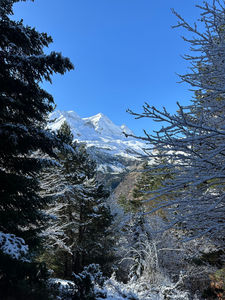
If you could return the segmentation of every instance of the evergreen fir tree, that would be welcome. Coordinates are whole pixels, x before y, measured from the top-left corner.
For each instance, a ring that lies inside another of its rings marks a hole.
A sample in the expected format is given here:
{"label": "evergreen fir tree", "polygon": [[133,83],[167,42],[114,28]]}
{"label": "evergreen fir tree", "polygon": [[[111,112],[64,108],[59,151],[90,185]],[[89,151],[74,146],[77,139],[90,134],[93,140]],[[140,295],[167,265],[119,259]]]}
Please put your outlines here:
{"label": "evergreen fir tree", "polygon": [[[137,181],[133,190],[133,195],[134,201],[139,201],[139,202],[148,200],[148,199],[158,195],[157,190],[166,186],[168,180],[172,179],[174,176],[171,170],[169,169],[173,167],[173,160],[168,161],[165,157],[162,151],[156,154],[157,155],[154,159],[154,163],[150,164],[147,160],[143,163],[141,175],[138,177]],[[154,207],[155,205],[154,200],[149,203],[142,203],[143,209],[149,209],[149,206]],[[167,195],[161,194],[160,199],[165,201],[171,197],[171,194]],[[162,214],[162,210],[160,210],[159,213]]]}
{"label": "evergreen fir tree", "polygon": [[93,170],[95,167],[95,163],[88,158],[84,145],[78,146],[73,140],[73,135],[67,122],[64,122],[60,128],[56,133],[57,137],[63,142],[70,146],[73,150],[72,152],[65,151],[61,151],[57,154],[60,159],[60,165],[46,168],[40,177],[41,185],[42,189],[41,194],[50,197],[54,200],[46,207],[46,213],[52,215],[53,217],[50,221],[47,229],[43,233],[46,238],[46,242],[47,248],[42,258],[47,261],[49,267],[54,270],[56,275],[63,278],[70,278],[72,271],[73,254],[75,250],[77,226],[76,215],[77,199],[83,195],[82,181],[92,176],[93,176]]}
{"label": "evergreen fir tree", "polygon": [[138,199],[139,200],[134,199],[134,200],[127,199],[125,195],[122,193],[121,192],[118,198],[118,203],[122,208],[126,214],[129,213],[137,213],[137,212],[142,210],[142,206],[143,206],[140,200]]}
{"label": "evergreen fir tree", "polygon": [[[47,217],[42,210],[49,199],[39,196],[39,183],[37,179],[37,175],[43,167],[55,163],[49,158],[56,158],[55,148],[60,147],[61,142],[54,134],[44,130],[46,123],[46,115],[54,110],[53,97],[38,85],[44,80],[51,81],[51,74],[56,73],[64,74],[68,70],[73,69],[73,65],[68,58],[64,58],[60,53],[53,52],[46,56],[42,50],[52,42],[52,38],[45,33],[40,33],[28,26],[24,26],[22,21],[18,22],[10,20],[9,16],[13,14],[12,7],[17,0],[1,0],[0,5],[0,116],[0,180],[1,184],[0,191],[0,232],[4,234],[13,234],[17,237],[22,239],[29,248],[28,258],[30,263],[20,260],[16,261],[2,250],[4,245],[0,245],[0,298],[4,300],[4,296],[11,294],[18,298],[25,297],[20,287],[23,287],[24,293],[29,293],[29,287],[35,289],[30,282],[38,273],[31,268],[35,267],[32,262],[41,245],[39,234],[46,222]],[[47,154],[49,159],[40,158],[42,154]]]}
{"label": "evergreen fir tree", "polygon": [[130,278],[136,277],[140,277],[143,273],[145,261],[145,246],[146,242],[150,240],[151,238],[147,231],[146,230],[146,224],[147,224],[146,220],[143,215],[138,214],[134,216],[133,220],[128,228],[129,232],[129,239],[130,237],[129,244],[129,254],[132,259],[132,262],[129,275]]}
{"label": "evergreen fir tree", "polygon": [[60,137],[60,140],[66,144],[70,145],[70,147],[73,143],[74,136],[73,135],[71,131],[70,127],[66,121],[64,121],[60,128],[57,131],[57,135],[59,139]]}
{"label": "evergreen fir tree", "polygon": [[84,145],[79,145],[74,142],[69,125],[65,122],[57,132],[57,136],[68,143],[74,151],[73,153],[67,153],[63,152],[59,153],[61,166],[47,170],[42,179],[42,182],[48,182],[42,185],[45,194],[53,195],[55,200],[48,208],[56,218],[52,225],[54,233],[49,236],[48,243],[53,245],[51,256],[47,256],[50,268],[55,269],[56,275],[65,278],[71,278],[72,271],[77,274],[83,271],[84,266],[86,266],[90,263],[98,263],[101,265],[107,264],[106,259],[110,258],[113,248],[113,241],[109,230],[113,217],[106,202],[109,195],[109,190],[105,189],[104,184],[96,180],[96,163],[91,159],[87,153]]}
{"label": "evergreen fir tree", "polygon": [[83,268],[91,263],[98,263],[102,268],[105,274],[109,271],[108,276],[110,274],[109,270],[106,270],[106,265],[108,265],[108,260],[112,259],[113,255],[113,247],[114,241],[111,235],[110,226],[112,223],[113,217],[105,200],[109,197],[109,191],[105,187],[103,183],[97,181],[95,177],[90,180],[84,182],[85,190],[85,195],[78,204],[79,206],[79,231],[77,249],[75,255],[75,262],[73,270],[76,274],[80,273],[83,269]]}

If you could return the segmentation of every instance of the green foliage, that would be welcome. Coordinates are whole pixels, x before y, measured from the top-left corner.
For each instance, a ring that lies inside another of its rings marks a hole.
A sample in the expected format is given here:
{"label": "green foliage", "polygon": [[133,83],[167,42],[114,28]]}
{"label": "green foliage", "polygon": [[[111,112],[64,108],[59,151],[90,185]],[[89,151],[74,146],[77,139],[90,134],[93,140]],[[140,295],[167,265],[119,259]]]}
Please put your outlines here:
{"label": "green foliage", "polygon": [[135,213],[136,213],[142,209],[142,205],[141,201],[137,200],[134,200],[126,199],[126,197],[125,195],[121,193],[119,196],[118,200],[118,204],[122,207],[125,213],[130,213],[128,212]]}
{"label": "green foliage", "polygon": [[112,222],[113,218],[109,207],[106,203],[106,200],[109,196],[109,191],[105,189],[104,184],[100,183],[94,179],[86,182],[85,186],[86,190],[85,193],[85,197],[79,199],[77,213],[79,214],[78,227],[79,232],[78,237],[77,247],[75,255],[76,259],[75,260],[74,272],[77,273],[81,271],[85,265],[92,263],[98,263],[103,267],[113,252],[113,247],[114,241],[109,228]]}
{"label": "green foliage", "polygon": [[58,131],[57,129],[57,135],[60,140],[65,143],[65,144],[72,145],[74,137],[71,131],[70,127],[66,121],[64,121],[60,128],[59,129]]}
{"label": "green foliage", "polygon": [[142,166],[142,171],[136,182],[135,187],[132,192],[133,193],[133,197],[136,199],[146,200],[148,197],[148,195],[143,193],[144,192],[146,192],[152,189],[154,184],[155,184],[155,180],[154,182],[153,179],[152,173],[153,172],[149,171],[150,165],[149,167],[148,161],[145,161]]}
{"label": "green foliage", "polygon": [[220,270],[216,271],[214,275],[216,280],[220,282],[222,282],[222,287],[225,291],[225,268],[221,268],[223,269],[218,269]]}
{"label": "green foliage", "polygon": [[[175,177],[170,170],[168,166],[173,164],[173,162],[170,162],[164,157],[162,152],[160,152],[157,157],[154,157],[154,164],[149,164],[148,160],[143,163],[141,174],[138,178],[133,191],[133,196],[134,200],[142,202],[142,210],[149,209],[149,205],[152,210],[155,206],[155,201],[148,202],[143,204],[142,201],[145,201],[154,196],[158,196],[157,190],[166,186],[168,180],[169,180]],[[160,201],[169,199],[170,196],[166,194],[160,194]],[[165,213],[160,209],[157,213],[163,217],[165,217]]]}
{"label": "green foliage", "polygon": [[216,296],[213,290],[209,287],[206,289],[204,289],[204,290],[201,295],[202,295],[203,299],[215,299]]}

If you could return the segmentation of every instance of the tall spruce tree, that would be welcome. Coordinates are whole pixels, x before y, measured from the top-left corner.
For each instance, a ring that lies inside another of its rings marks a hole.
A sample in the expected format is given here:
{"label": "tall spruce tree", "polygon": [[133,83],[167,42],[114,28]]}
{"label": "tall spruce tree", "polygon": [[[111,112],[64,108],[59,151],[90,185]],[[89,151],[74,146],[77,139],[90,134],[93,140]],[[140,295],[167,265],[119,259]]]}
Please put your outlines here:
{"label": "tall spruce tree", "polygon": [[84,188],[85,192],[83,197],[79,199],[78,204],[79,209],[78,212],[78,230],[79,230],[77,246],[75,254],[75,262],[72,270],[77,274],[84,270],[82,269],[91,263],[98,263],[103,269],[105,275],[110,275],[110,268],[108,262],[113,259],[114,242],[115,242],[111,234],[110,227],[112,223],[113,219],[110,209],[105,200],[109,197],[109,191],[105,187],[103,183],[96,180],[96,173],[94,178],[84,181]]}
{"label": "tall spruce tree", "polygon": [[[5,239],[1,239],[0,246],[0,299],[11,294],[16,298],[25,298],[32,288],[36,290],[37,280],[36,276],[37,272],[32,269],[34,265],[32,262],[41,245],[39,234],[46,222],[47,217],[42,210],[48,200],[39,195],[39,184],[37,177],[42,168],[53,163],[50,158],[56,158],[55,150],[61,144],[56,135],[45,130],[47,114],[53,111],[54,107],[53,97],[38,85],[44,80],[51,82],[51,74],[56,73],[63,74],[74,67],[68,58],[64,58],[60,53],[53,52],[48,55],[44,54],[43,48],[48,46],[52,42],[52,38],[45,33],[40,33],[33,28],[23,25],[22,21],[12,21],[9,16],[13,14],[12,6],[17,0],[0,0],[0,7],[0,127],[0,230],[1,236],[7,237],[7,235],[19,239],[29,247],[27,260],[15,260],[15,256],[7,254]],[[42,159],[41,154],[48,154],[48,159]]]}
{"label": "tall spruce tree", "polygon": [[[154,157],[153,163],[149,163],[146,159],[142,166],[142,171],[136,181],[135,186],[132,192],[133,197],[135,202],[141,202],[144,210],[149,210],[149,207],[154,208],[156,204],[156,201],[146,202],[145,201],[153,197],[157,197],[159,193],[156,191],[160,188],[164,188],[166,185],[168,180],[174,178],[173,172],[172,170],[174,166],[172,159],[168,160],[164,155],[165,151],[159,151],[161,152],[154,151],[157,156],[158,157]],[[169,195],[160,195],[160,199],[163,199],[165,202],[171,198],[171,194]],[[165,215],[161,209],[158,213]]]}
{"label": "tall spruce tree", "polygon": [[102,182],[98,182],[96,178],[96,163],[89,157],[84,145],[79,145],[73,141],[73,137],[70,127],[65,121],[57,132],[57,136],[72,147],[75,152],[71,153],[63,152],[59,153],[61,167],[57,167],[46,170],[42,177],[43,186],[43,192],[47,195],[52,195],[55,200],[48,208],[55,217],[51,231],[47,230],[48,240],[48,244],[52,244],[51,255],[45,253],[50,267],[54,270],[56,276],[60,276],[67,279],[71,278],[72,272],[78,273],[82,272],[84,267],[91,263],[99,263],[100,265],[108,268],[107,260],[113,258],[113,238],[110,231],[110,226],[112,222],[113,218],[109,207],[106,203],[109,193]]}
{"label": "tall spruce tree", "polygon": [[47,261],[49,267],[55,271],[55,275],[64,278],[70,278],[72,272],[73,254],[76,248],[76,242],[78,229],[77,220],[77,204],[78,198],[83,197],[84,192],[82,184],[85,179],[91,178],[94,174],[95,164],[87,155],[84,145],[79,145],[75,142],[73,142],[73,135],[67,122],[64,122],[56,133],[57,137],[72,148],[74,152],[63,151],[59,151],[58,154],[60,165],[52,166],[43,170],[43,171],[40,177],[41,185],[41,195],[51,197],[53,201],[46,206],[46,213],[51,215],[54,217],[49,220],[48,228],[44,230],[43,235],[46,236],[46,242],[47,248],[42,258]]}

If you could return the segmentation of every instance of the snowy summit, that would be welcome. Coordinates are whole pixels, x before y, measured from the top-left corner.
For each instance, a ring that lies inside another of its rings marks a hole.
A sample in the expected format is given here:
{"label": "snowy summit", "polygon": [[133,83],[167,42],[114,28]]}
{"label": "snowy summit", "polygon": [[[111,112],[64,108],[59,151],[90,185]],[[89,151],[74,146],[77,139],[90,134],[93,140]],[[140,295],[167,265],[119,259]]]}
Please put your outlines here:
{"label": "snowy summit", "polygon": [[53,130],[58,130],[65,120],[71,128],[71,130],[74,136],[74,140],[80,143],[85,143],[89,152],[97,162],[99,171],[105,172],[120,173],[129,169],[129,164],[140,160],[140,156],[144,155],[143,149],[146,147],[146,144],[131,137],[126,137],[124,133],[130,134],[134,134],[125,124],[118,126],[113,123],[108,117],[101,113],[87,118],[81,118],[75,111],[60,111],[58,110],[49,115],[49,119],[54,122],[49,123],[48,127]]}

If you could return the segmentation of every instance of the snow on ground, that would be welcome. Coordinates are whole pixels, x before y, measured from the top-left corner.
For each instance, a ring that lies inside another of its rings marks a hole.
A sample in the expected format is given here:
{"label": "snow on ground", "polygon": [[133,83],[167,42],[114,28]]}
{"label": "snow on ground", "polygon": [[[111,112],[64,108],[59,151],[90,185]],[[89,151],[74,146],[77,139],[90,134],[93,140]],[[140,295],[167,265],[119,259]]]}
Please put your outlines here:
{"label": "snow on ground", "polygon": [[113,170],[114,175],[115,174],[119,174],[123,172],[124,172],[124,168],[122,165],[121,167],[110,164],[102,164],[98,166],[97,169],[97,170],[102,172],[103,173],[107,172],[107,171],[109,167],[112,171]]}
{"label": "snow on ground", "polygon": [[[182,278],[179,279],[177,283],[171,283],[169,280],[165,279],[165,281],[160,284],[150,284],[148,280],[140,280],[132,282],[125,284],[117,282],[113,277],[106,281],[103,289],[107,296],[106,296],[105,300],[166,300],[164,299],[171,300],[188,300],[192,299],[194,300],[198,300],[199,298],[197,294],[190,297],[190,294],[187,292],[182,284]],[[58,279],[54,279],[58,284],[59,282],[64,290],[67,286],[69,287],[68,283],[73,283],[70,281],[62,280]],[[98,300],[102,300],[104,299],[99,297]],[[61,300],[60,296],[58,299]]]}

